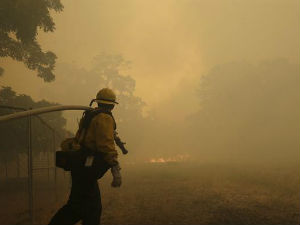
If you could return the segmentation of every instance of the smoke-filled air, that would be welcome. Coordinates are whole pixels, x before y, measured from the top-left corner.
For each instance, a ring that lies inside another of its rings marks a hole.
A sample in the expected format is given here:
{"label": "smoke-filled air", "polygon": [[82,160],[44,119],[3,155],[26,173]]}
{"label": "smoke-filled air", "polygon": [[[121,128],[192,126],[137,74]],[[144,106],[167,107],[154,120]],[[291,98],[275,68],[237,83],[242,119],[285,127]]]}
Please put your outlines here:
{"label": "smoke-filled air", "polygon": [[[209,224],[213,225],[300,224],[299,134],[300,127],[299,32],[299,1],[295,0],[165,0],[161,1],[145,0],[25,0],[0,0],[0,208],[0,224],[80,224],[145,224],[154,225],[171,224],[182,225]],[[78,110],[63,110],[31,115],[29,110],[80,105]],[[13,119],[7,119],[10,114],[21,115],[22,111],[25,116]]]}

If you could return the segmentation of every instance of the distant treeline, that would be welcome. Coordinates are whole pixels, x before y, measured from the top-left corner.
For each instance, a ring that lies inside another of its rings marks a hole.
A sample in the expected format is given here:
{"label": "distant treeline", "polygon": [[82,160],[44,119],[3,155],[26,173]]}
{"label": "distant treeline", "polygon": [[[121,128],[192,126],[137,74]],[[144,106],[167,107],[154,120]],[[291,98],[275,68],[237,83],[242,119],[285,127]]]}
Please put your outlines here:
{"label": "distant treeline", "polygon": [[282,58],[277,60],[262,62],[256,65],[243,62],[230,63],[214,67],[201,81],[198,92],[200,102],[201,110],[189,118],[190,125],[193,143],[197,143],[199,156],[217,158],[225,158],[229,160],[249,160],[260,161],[264,160],[275,161],[299,161],[299,102],[299,65],[292,64]]}

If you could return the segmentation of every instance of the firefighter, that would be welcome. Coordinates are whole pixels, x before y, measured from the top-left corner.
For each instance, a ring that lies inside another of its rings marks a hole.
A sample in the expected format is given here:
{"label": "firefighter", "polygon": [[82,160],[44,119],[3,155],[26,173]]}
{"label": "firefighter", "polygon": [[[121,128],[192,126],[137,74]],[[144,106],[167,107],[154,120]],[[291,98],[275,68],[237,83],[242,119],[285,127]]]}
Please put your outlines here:
{"label": "firefighter", "polygon": [[117,158],[118,154],[115,148],[114,137],[114,132],[116,128],[116,124],[111,112],[117,103],[115,94],[110,88],[104,88],[99,91],[93,102],[97,102],[98,106],[95,110],[86,111],[81,120],[75,138],[64,141],[61,146],[63,150],[68,150],[80,152],[81,159],[77,166],[71,168],[72,187],[68,202],[54,215],[49,224],[50,225],[70,225],[82,221],[82,225],[99,225],[100,221],[102,209],[100,192],[97,181],[110,169],[113,177],[112,187],[121,187],[121,181],[120,167]]}

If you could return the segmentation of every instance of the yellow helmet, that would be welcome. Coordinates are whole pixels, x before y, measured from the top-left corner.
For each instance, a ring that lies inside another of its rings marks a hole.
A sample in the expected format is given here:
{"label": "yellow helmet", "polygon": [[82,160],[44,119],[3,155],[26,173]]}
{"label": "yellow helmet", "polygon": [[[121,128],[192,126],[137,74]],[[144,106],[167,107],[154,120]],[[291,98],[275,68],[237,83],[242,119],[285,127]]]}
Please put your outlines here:
{"label": "yellow helmet", "polygon": [[97,103],[106,104],[118,104],[118,102],[116,102],[116,96],[112,89],[106,88],[104,88],[102,89],[98,92],[95,100]]}

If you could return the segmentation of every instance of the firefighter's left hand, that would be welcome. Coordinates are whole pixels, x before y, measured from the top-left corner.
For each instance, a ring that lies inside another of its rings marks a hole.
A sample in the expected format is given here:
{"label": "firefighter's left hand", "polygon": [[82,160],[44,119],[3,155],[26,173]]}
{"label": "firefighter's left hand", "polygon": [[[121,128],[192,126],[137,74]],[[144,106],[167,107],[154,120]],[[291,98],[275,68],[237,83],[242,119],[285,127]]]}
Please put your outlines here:
{"label": "firefighter's left hand", "polygon": [[122,179],[120,171],[121,167],[120,169],[119,165],[115,166],[114,165],[111,169],[112,177],[113,175],[113,180],[111,184],[112,187],[120,187],[122,182]]}
{"label": "firefighter's left hand", "polygon": [[121,175],[120,177],[116,177],[118,178],[114,177],[112,182],[111,185],[111,186],[117,188],[115,187],[120,187],[122,182]]}

